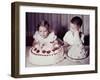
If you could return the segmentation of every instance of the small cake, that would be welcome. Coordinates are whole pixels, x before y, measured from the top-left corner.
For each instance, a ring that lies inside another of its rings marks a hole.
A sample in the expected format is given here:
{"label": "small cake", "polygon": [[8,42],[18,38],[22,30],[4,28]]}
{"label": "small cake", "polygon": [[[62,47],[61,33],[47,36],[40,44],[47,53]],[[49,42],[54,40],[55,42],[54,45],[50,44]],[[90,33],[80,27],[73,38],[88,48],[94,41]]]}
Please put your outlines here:
{"label": "small cake", "polygon": [[78,60],[86,58],[88,54],[85,50],[83,46],[80,47],[76,46],[71,46],[69,50],[67,56],[68,54],[68,57],[72,58],[70,59],[74,59]]}
{"label": "small cake", "polygon": [[48,43],[50,44],[44,44],[41,46],[38,44],[37,44],[34,46],[30,48],[29,53],[29,61],[31,64],[38,65],[51,65],[56,64],[64,60],[64,56],[63,55],[64,53],[63,46],[62,46],[58,44],[54,45],[53,43]]}

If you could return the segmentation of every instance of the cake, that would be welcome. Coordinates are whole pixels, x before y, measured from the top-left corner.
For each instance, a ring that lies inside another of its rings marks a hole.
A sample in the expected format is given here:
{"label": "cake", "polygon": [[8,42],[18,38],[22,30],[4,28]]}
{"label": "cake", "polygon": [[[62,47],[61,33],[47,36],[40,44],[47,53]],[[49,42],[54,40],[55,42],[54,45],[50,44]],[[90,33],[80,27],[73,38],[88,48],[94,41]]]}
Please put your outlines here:
{"label": "cake", "polygon": [[28,58],[30,63],[34,65],[51,65],[56,64],[64,60],[64,56],[63,55],[64,53],[63,46],[55,42],[55,44],[51,43],[47,44],[41,44],[43,45],[37,44],[30,48],[29,53],[29,58]]}
{"label": "cake", "polygon": [[81,60],[79,59],[84,59],[88,56],[88,52],[84,50],[86,49],[82,46],[81,47],[75,46],[71,46],[69,49],[67,56],[72,59]]}

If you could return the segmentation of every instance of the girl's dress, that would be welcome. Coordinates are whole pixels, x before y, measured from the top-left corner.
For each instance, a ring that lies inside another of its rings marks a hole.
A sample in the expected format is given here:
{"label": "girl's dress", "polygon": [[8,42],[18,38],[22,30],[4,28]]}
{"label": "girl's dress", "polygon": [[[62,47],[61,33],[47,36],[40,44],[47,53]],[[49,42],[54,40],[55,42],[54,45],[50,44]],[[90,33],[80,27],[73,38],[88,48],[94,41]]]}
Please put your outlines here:
{"label": "girl's dress", "polygon": [[48,38],[43,38],[40,36],[38,31],[36,31],[33,37],[35,40],[35,41],[41,43],[39,44],[44,44],[52,42],[57,39],[57,36],[53,33],[55,32],[48,33],[50,34],[46,37]]}

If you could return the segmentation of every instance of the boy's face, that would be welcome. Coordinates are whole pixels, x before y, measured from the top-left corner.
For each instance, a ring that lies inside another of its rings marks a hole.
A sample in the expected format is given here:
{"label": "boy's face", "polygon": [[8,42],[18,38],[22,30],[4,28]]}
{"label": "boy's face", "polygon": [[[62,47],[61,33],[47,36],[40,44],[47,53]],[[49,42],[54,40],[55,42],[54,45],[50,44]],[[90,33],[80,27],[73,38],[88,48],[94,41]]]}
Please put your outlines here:
{"label": "boy's face", "polygon": [[75,24],[71,23],[70,24],[70,29],[72,32],[79,31],[80,28],[78,28],[80,27]]}
{"label": "boy's face", "polygon": [[40,26],[39,29],[39,33],[41,37],[46,38],[47,37],[49,33],[47,29],[48,28],[43,27],[45,26]]}

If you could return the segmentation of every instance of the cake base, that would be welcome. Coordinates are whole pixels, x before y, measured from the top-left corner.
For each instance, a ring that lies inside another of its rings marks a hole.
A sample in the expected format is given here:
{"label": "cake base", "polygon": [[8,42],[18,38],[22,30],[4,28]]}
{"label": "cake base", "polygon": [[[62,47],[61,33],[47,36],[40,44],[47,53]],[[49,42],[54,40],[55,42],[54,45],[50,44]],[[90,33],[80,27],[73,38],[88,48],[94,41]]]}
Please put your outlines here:
{"label": "cake base", "polygon": [[41,54],[43,53],[40,54],[32,52],[33,48],[30,48],[29,52],[29,56],[28,59],[30,63],[34,65],[39,65],[37,66],[42,65],[53,65],[58,63],[64,60],[64,58],[63,51],[64,53],[62,46],[59,50],[59,52],[56,51],[56,53],[51,52],[53,53],[51,54]]}
{"label": "cake base", "polygon": [[86,49],[75,46],[74,46],[70,47],[70,48],[67,55],[69,58],[77,60],[85,59],[88,55],[88,52],[84,50]]}

